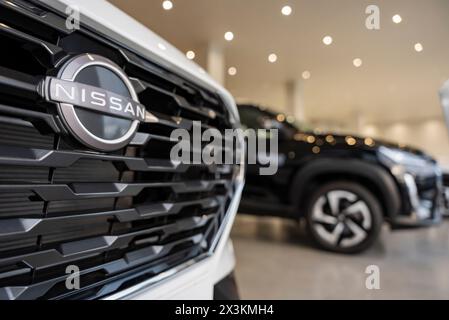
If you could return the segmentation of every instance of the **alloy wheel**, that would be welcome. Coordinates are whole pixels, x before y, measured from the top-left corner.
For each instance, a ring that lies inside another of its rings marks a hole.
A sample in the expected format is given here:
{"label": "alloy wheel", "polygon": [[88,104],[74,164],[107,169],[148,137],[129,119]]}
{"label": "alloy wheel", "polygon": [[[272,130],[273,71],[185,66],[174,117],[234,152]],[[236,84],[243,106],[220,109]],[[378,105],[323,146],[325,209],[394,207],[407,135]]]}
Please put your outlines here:
{"label": "alloy wheel", "polygon": [[343,190],[332,190],[318,198],[313,206],[311,219],[312,227],[320,238],[329,245],[335,247],[348,248],[356,246],[363,242],[367,237],[373,225],[372,216],[371,212],[366,202],[358,197],[355,193]]}

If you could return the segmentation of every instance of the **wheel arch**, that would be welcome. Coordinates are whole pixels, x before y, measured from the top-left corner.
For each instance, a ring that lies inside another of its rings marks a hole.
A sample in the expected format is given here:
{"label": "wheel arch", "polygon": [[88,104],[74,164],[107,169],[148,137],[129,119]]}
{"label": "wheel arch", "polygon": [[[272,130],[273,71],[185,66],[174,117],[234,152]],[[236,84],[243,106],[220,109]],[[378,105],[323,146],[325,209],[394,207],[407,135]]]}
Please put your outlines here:
{"label": "wheel arch", "polygon": [[314,190],[319,186],[325,183],[335,181],[350,181],[359,183],[372,192],[375,197],[379,200],[386,218],[393,219],[399,212],[401,205],[401,198],[399,190],[393,177],[381,166],[363,161],[354,159],[332,159],[317,159],[303,167],[294,175],[291,189],[289,196],[290,202],[298,211],[300,216],[305,212],[309,197]]}

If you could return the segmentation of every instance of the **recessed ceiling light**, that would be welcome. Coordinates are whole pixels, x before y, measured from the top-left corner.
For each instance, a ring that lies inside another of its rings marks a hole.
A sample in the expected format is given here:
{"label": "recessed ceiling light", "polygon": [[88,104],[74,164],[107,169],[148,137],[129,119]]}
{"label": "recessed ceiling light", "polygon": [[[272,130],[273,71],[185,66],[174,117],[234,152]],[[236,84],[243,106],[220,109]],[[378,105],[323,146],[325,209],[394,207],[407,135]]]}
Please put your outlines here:
{"label": "recessed ceiling light", "polygon": [[302,78],[305,80],[306,80],[310,79],[311,75],[311,74],[310,72],[306,70],[306,72],[305,70],[302,74]]}
{"label": "recessed ceiling light", "polygon": [[186,52],[186,57],[191,60],[193,60],[196,56],[195,52],[190,50],[191,51]]}
{"label": "recessed ceiling light", "polygon": [[237,73],[237,69],[234,67],[230,67],[228,70],[228,74],[231,76],[235,76]]}
{"label": "recessed ceiling light", "polygon": [[162,6],[164,10],[170,10],[173,8],[173,4],[172,1],[166,0],[164,2],[163,0]]}
{"label": "recessed ceiling light", "polygon": [[392,21],[397,24],[401,23],[402,21],[402,17],[398,14],[397,14],[392,17]]}
{"label": "recessed ceiling light", "polygon": [[359,67],[361,67],[363,63],[363,61],[359,58],[357,58],[353,60],[353,65],[358,68]]}
{"label": "recessed ceiling light", "polygon": [[233,32],[229,31],[227,32],[226,32],[224,36],[225,40],[230,41],[232,41],[234,39],[234,35]]}
{"label": "recessed ceiling light", "polygon": [[277,55],[273,53],[268,56],[268,61],[272,63],[275,63],[278,59]]}
{"label": "recessed ceiling light", "polygon": [[326,45],[331,45],[333,42],[333,38],[330,36],[325,36],[322,41],[324,41],[322,42]]}
{"label": "recessed ceiling light", "polygon": [[414,47],[415,51],[418,52],[422,52],[423,50],[423,45],[420,43],[416,43]]}
{"label": "recessed ceiling light", "polygon": [[293,10],[291,6],[287,5],[286,5],[282,7],[281,13],[285,16],[290,16],[292,14]]}

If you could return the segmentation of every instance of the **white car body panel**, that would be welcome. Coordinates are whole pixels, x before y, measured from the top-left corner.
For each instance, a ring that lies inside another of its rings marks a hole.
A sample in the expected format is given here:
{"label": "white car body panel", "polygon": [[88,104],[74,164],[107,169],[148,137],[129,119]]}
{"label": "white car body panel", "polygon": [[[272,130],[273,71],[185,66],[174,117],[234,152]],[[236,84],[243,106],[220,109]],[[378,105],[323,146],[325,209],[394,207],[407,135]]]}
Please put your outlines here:
{"label": "white car body panel", "polygon": [[[138,22],[105,0],[39,0],[45,4],[64,14],[69,6],[78,9],[81,15],[81,23],[86,25],[102,34],[115,40],[132,49],[140,55],[149,59],[183,77],[219,94],[231,111],[234,121],[238,121],[239,117],[234,100],[230,94],[218,84],[199,66],[186,58],[184,54]],[[151,299],[213,299],[213,286],[232,272],[235,266],[235,260],[233,248],[229,236],[238,207],[243,186],[243,171],[239,177],[239,186],[228,210],[227,217],[223,223],[221,237],[216,245],[214,253],[200,261],[184,267],[182,270],[170,271],[133,287],[108,297],[107,300],[124,299],[146,300]]]}

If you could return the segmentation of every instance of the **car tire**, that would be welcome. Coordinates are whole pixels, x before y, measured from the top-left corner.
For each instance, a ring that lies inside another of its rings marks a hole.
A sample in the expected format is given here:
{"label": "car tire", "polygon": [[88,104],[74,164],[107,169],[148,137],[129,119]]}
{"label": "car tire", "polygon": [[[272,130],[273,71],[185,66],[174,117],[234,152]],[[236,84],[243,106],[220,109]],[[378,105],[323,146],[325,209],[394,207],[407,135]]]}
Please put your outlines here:
{"label": "car tire", "polygon": [[383,221],[383,214],[379,200],[367,189],[359,183],[342,181],[325,183],[319,187],[313,192],[308,203],[306,215],[307,230],[316,244],[321,248],[330,251],[347,254],[358,253],[368,249],[377,239],[381,230]]}

